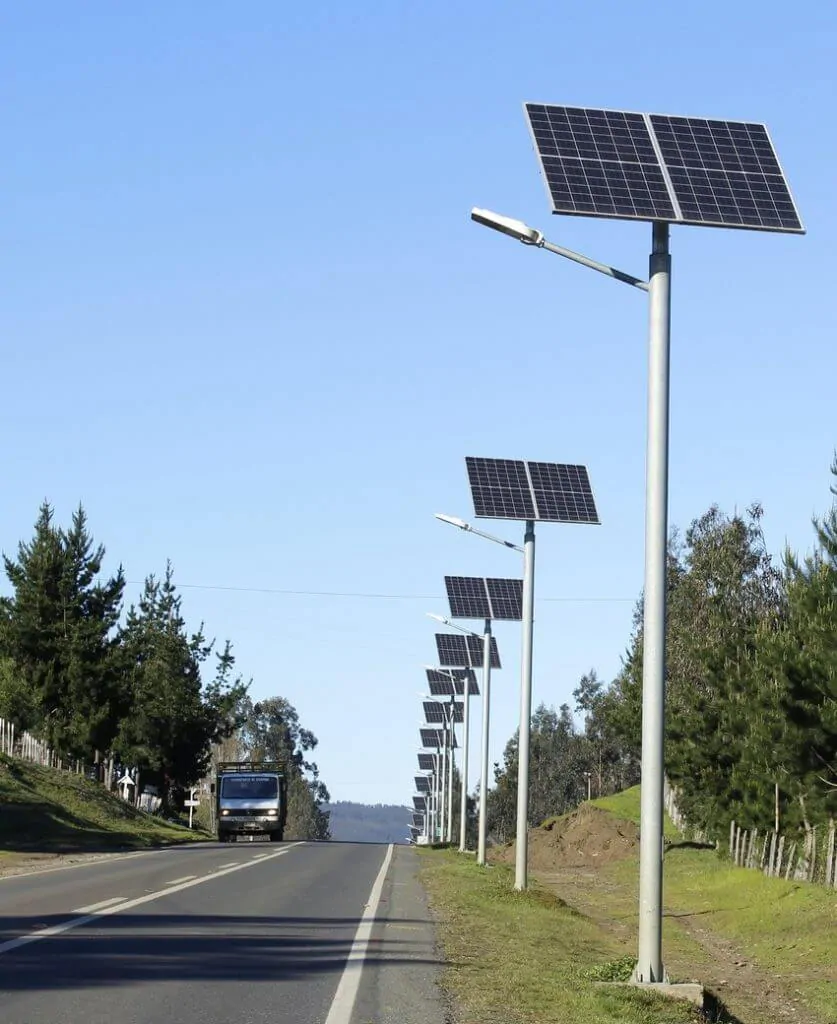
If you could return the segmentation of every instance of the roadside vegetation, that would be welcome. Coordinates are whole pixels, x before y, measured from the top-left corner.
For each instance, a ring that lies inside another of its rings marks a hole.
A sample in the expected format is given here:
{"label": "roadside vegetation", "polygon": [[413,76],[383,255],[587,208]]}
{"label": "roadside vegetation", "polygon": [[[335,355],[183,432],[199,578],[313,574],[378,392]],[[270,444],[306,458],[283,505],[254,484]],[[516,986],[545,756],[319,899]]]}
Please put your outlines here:
{"label": "roadside vegetation", "polygon": [[684,843],[668,820],[664,876],[664,962],[672,981],[700,981],[709,994],[703,1018],[685,1004],[651,1002],[640,993],[601,988],[596,982],[628,980],[636,954],[639,786],[550,819],[530,833],[531,893],[513,893],[514,844],[493,848],[488,869],[478,869],[472,858],[440,850],[422,851],[422,876],[439,922],[440,935],[449,963],[445,981],[460,1011],[460,1019],[488,1024],[502,1011],[504,1020],[534,1024],[586,1024],[590,1022],[724,1021],[741,1024],[793,1021],[797,1024],[835,1024],[837,1011],[837,893],[819,886],[772,878],[732,865],[714,850]]}
{"label": "roadside vegetation", "polygon": [[[813,521],[813,549],[805,556],[786,551],[779,565],[768,552],[763,527],[765,515],[758,504],[730,517],[713,505],[682,534],[673,533],[669,549],[667,642],[668,656],[665,765],[681,817],[692,833],[726,845],[732,820],[743,829],[776,832],[801,850],[819,834],[821,845],[837,812],[837,504],[837,456],[832,466],[831,508]],[[574,690],[575,705],[538,706],[531,722],[530,825],[567,812],[591,795],[599,797],[622,791],[639,781],[642,675],[642,602],[639,598],[620,673],[607,685],[592,668]],[[510,738],[488,795],[489,833],[498,843],[513,841],[516,825],[517,737]]]}

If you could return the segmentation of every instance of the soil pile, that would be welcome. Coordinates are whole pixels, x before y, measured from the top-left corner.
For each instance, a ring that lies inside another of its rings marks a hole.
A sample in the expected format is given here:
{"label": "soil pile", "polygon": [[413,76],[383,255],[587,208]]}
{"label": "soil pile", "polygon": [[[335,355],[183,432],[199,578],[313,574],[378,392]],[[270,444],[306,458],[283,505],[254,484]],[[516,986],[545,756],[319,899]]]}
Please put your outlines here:
{"label": "soil pile", "polygon": [[[550,871],[565,868],[589,868],[622,860],[629,856],[639,845],[639,829],[635,824],[618,818],[594,806],[584,804],[569,814],[549,821],[529,832],[529,866],[535,870]],[[515,857],[515,843],[494,851],[496,859],[506,862],[513,862]]]}

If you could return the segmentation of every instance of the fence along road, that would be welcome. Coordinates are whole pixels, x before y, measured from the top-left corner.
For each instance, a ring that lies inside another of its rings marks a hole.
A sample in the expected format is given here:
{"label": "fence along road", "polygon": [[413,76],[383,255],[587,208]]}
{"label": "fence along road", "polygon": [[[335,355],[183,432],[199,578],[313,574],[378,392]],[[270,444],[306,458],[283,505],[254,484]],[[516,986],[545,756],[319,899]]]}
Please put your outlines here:
{"label": "fence along road", "polygon": [[345,1024],[372,1019],[425,1024],[445,1018],[435,982],[438,970],[432,926],[416,875],[416,853],[408,848],[335,843],[273,845],[249,844],[197,844],[79,866],[64,871],[0,879],[0,1002],[4,1024],[84,1024],[99,1020],[130,1021],[134,1024],[227,1024],[229,1020]]}

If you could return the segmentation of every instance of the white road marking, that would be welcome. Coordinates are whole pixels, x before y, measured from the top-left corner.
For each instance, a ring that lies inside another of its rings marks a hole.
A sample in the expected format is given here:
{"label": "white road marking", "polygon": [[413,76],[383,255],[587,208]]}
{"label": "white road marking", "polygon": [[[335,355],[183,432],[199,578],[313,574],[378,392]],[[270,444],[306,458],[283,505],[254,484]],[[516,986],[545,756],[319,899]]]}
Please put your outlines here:
{"label": "white road marking", "polygon": [[379,872],[373,885],[352,945],[349,955],[326,1020],[324,1024],[350,1024],[360,982],[362,970],[383,888],[395,846],[390,844]]}
{"label": "white road marking", "polygon": [[126,897],[117,896],[91,905],[73,910],[72,913],[77,914],[90,914],[112,905],[123,902]]}
{"label": "white road marking", "polygon": [[192,880],[198,876],[192,875],[184,876],[175,880],[166,883],[167,886],[172,886],[179,885],[183,883]]}
{"label": "white road marking", "polygon": [[[170,885],[161,890],[89,913],[58,925],[47,927],[36,932],[0,943],[0,955],[41,940],[65,933],[105,917],[131,909],[183,890],[193,887],[255,865],[253,861],[246,861],[226,868],[217,870],[212,873],[177,884]],[[271,859],[282,856],[301,843],[295,843],[269,855]]]}

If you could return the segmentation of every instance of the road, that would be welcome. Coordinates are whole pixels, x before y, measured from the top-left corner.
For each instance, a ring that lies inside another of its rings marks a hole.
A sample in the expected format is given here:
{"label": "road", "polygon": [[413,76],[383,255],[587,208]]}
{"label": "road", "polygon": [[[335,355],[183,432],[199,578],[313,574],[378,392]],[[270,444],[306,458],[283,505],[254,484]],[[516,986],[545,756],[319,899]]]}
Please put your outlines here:
{"label": "road", "polygon": [[417,855],[407,847],[337,843],[199,844],[129,855],[63,869],[0,878],[0,1016],[4,1024],[275,1024],[438,1024],[447,1017],[437,985],[439,971],[433,929],[416,875]]}

